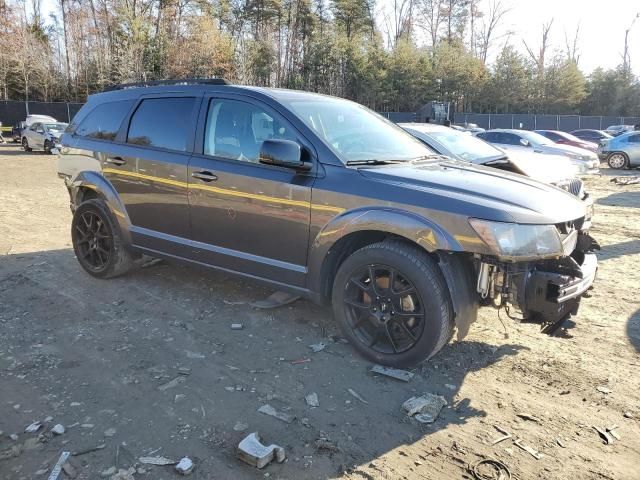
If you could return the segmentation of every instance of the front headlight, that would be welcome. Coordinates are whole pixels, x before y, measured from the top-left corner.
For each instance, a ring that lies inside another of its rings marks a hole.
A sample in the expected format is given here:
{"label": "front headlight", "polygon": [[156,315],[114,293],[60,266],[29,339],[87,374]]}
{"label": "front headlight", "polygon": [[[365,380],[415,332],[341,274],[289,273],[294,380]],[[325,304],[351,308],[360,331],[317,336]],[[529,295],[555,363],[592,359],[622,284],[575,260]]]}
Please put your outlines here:
{"label": "front headlight", "polygon": [[468,222],[495,255],[503,258],[524,260],[530,258],[550,257],[563,255],[563,246],[555,225],[526,225],[511,223],[495,222],[471,218]]}

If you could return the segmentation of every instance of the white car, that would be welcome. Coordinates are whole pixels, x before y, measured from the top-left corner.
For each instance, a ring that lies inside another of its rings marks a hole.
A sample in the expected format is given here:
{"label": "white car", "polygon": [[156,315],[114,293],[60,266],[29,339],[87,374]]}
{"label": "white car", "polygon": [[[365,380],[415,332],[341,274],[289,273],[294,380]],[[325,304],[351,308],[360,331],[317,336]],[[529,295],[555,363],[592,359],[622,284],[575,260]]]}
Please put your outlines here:
{"label": "white car", "polygon": [[25,151],[30,151],[35,149],[42,150],[47,153],[52,153],[52,149],[59,147],[59,142],[62,135],[68,124],[57,122],[35,122],[22,130],[22,146]]}
{"label": "white car", "polygon": [[578,170],[565,156],[547,155],[535,153],[529,149],[519,149],[499,148],[465,132],[460,131],[436,124],[414,123],[403,123],[398,125],[437,153],[456,159],[525,175],[542,182],[557,186],[583,199],[587,196],[584,191],[582,179],[576,178]]}
{"label": "white car", "polygon": [[56,123],[59,121],[53,117],[46,115],[35,114],[28,115],[24,122],[25,126],[30,126],[35,123],[41,122],[52,123]]}
{"label": "white car", "polygon": [[582,174],[599,172],[599,159],[596,153],[573,146],[558,144],[539,134],[531,131],[511,129],[495,129],[476,134],[477,137],[495,145],[506,148],[510,151],[526,151],[550,155],[559,155],[567,157],[578,170]]}

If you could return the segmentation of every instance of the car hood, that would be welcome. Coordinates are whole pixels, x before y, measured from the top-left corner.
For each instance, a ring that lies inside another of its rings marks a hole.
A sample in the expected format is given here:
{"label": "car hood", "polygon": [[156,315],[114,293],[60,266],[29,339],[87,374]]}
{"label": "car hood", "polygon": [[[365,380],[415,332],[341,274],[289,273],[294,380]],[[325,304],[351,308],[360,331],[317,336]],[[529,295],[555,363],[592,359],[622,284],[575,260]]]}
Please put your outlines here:
{"label": "car hood", "polygon": [[[414,192],[421,192],[427,195],[415,196],[407,195],[407,202],[411,201],[426,208],[435,208],[439,205],[449,212],[472,217],[498,221],[534,224],[554,224],[576,219],[585,216],[586,208],[577,198],[560,189],[518,174],[514,174],[496,169],[453,160],[444,161],[389,165],[381,167],[359,169],[360,174],[373,180]],[[393,192],[397,201],[397,192]]]}
{"label": "car hood", "polygon": [[542,145],[536,148],[545,152],[559,154],[557,155],[569,154],[578,155],[590,158],[594,157],[596,155],[594,153],[588,150],[573,146],[569,145],[557,144],[551,145]]}
{"label": "car hood", "polygon": [[564,156],[558,155],[547,155],[519,149],[514,149],[504,148],[510,161],[528,176],[541,182],[555,184],[576,177],[578,173],[578,169]]}

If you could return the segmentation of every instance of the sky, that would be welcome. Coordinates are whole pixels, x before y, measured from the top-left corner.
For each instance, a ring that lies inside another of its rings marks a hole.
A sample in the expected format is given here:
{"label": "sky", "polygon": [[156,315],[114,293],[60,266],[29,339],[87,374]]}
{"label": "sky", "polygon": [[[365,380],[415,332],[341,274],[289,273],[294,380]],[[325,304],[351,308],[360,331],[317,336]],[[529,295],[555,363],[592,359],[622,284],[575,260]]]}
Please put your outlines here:
{"label": "sky", "polygon": [[[613,68],[622,63],[625,30],[629,27],[633,19],[640,11],[640,0],[499,0],[510,9],[496,34],[502,38],[498,39],[489,55],[489,61],[493,60],[506,41],[526,55],[523,40],[536,52],[540,44],[542,24],[554,19],[550,35],[552,49],[565,49],[565,31],[572,42],[578,23],[580,27],[579,44],[579,66],[585,73],[589,73],[599,66],[605,69]],[[640,75],[640,19],[638,19],[629,34],[631,65],[636,75]],[[42,11],[45,16],[54,10],[55,0],[42,0]],[[387,8],[393,4],[393,0],[377,0],[378,5],[385,4]],[[496,0],[482,0],[485,11],[490,1]]]}

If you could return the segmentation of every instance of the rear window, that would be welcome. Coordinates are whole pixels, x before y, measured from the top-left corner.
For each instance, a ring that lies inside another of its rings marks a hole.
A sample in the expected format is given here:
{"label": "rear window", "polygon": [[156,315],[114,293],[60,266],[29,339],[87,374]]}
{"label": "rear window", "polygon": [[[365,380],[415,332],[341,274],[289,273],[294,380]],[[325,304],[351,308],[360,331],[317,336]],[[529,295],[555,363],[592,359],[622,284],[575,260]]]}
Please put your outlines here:
{"label": "rear window", "polygon": [[193,131],[192,127],[194,116],[195,97],[178,97],[174,98],[144,99],[133,115],[130,124],[127,139],[127,143],[138,145],[162,148],[179,151],[186,151]]}
{"label": "rear window", "polygon": [[132,105],[133,100],[109,102],[98,105],[83,120],[75,131],[76,135],[103,140],[114,140],[122,122]]}

